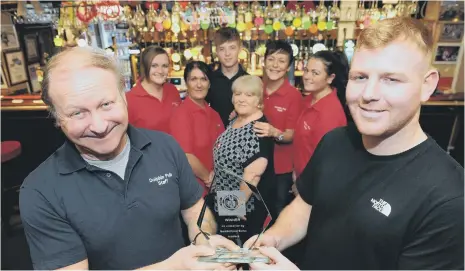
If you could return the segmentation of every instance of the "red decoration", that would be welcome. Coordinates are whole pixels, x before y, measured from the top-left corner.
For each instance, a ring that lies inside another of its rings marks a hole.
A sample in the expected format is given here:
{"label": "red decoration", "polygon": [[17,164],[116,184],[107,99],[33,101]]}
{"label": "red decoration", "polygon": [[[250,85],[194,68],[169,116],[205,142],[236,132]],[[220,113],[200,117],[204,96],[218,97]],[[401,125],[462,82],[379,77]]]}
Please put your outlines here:
{"label": "red decoration", "polygon": [[153,7],[154,10],[157,10],[158,9],[160,5],[159,2],[149,2],[149,1],[145,3],[145,5],[146,9],[150,9],[150,7]]}
{"label": "red decoration", "polygon": [[306,13],[310,11],[311,9],[315,10],[315,6],[313,2],[311,1],[304,1],[306,2],[302,3],[302,9],[303,7]]}
{"label": "red decoration", "polygon": [[86,24],[90,22],[98,13],[96,6],[91,4],[88,4],[87,1],[81,1],[78,6],[76,10],[76,17],[81,21]]}
{"label": "red decoration", "polygon": [[296,9],[296,4],[293,2],[289,1],[286,6],[287,10],[290,10],[295,11]]}
{"label": "red decoration", "polygon": [[188,1],[180,1],[179,3],[182,9],[185,9],[187,7],[188,3]]}
{"label": "red decoration", "polygon": [[101,1],[96,4],[98,11],[98,13],[102,16],[104,20],[115,19],[119,17],[121,13],[121,8],[118,1],[106,0],[108,1]]}

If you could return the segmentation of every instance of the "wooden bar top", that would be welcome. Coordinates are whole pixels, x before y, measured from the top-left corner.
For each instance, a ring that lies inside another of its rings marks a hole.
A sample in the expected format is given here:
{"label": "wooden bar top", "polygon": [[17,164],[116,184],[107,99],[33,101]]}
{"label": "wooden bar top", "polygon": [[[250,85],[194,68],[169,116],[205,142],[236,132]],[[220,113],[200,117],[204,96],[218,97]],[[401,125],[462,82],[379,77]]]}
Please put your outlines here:
{"label": "wooden bar top", "polygon": [[464,102],[463,100],[461,101],[428,101],[425,103],[423,103],[423,106],[450,106],[448,107],[455,106],[464,106]]}
{"label": "wooden bar top", "polygon": [[430,97],[430,99],[423,105],[430,106],[464,106],[464,93],[457,93],[453,94],[440,94]]}
{"label": "wooden bar top", "polygon": [[[40,111],[47,110],[47,106],[43,102],[40,97],[40,95],[17,95],[13,96],[0,96],[1,100],[1,111]],[[444,106],[449,107],[464,106],[464,93],[456,93],[458,94],[437,95],[430,98],[430,100],[424,103],[423,106]]]}
{"label": "wooden bar top", "polygon": [[40,111],[47,110],[47,107],[41,99],[40,95],[35,95],[29,94],[31,95],[23,95],[5,96],[1,96],[1,110],[4,111]]}

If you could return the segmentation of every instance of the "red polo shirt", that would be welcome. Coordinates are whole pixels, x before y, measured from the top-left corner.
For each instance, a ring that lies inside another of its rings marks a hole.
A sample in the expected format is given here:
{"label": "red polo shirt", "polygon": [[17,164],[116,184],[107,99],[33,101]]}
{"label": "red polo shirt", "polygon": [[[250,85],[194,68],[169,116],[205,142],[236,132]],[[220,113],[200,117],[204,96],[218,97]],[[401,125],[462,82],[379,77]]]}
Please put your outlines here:
{"label": "red polo shirt", "polygon": [[156,130],[168,133],[169,131],[169,122],[174,110],[181,102],[179,92],[173,84],[169,83],[165,83],[163,86],[163,96],[161,100],[158,99],[149,94],[143,87],[140,80],[137,83],[126,95],[128,106],[129,123],[137,127],[153,130]]}
{"label": "red polo shirt", "polygon": [[[270,96],[266,92],[266,86],[264,92],[264,114],[271,125],[284,132],[287,129],[295,129],[296,122],[301,110],[302,101],[302,97],[299,91],[288,82],[286,79],[283,84],[274,92]],[[292,143],[290,144],[275,144],[274,155],[274,165],[276,174],[290,173],[293,169],[292,160]]]}
{"label": "red polo shirt", "polygon": [[[213,169],[213,147],[217,138],[225,129],[222,121],[218,113],[211,108],[206,102],[203,108],[195,103],[188,97],[187,97],[173,114],[170,123],[170,133],[178,142],[185,153],[189,153],[197,157],[199,160],[207,170],[212,171]],[[197,178],[198,182],[204,187],[204,196],[208,190],[203,181]]]}
{"label": "red polo shirt", "polygon": [[303,101],[303,109],[298,119],[298,122],[295,130],[293,143],[294,165],[296,176],[300,175],[306,166],[319,142],[323,136],[334,128],[347,125],[346,117],[342,106],[337,96],[336,90],[330,93],[311,106],[312,95],[305,97]]}

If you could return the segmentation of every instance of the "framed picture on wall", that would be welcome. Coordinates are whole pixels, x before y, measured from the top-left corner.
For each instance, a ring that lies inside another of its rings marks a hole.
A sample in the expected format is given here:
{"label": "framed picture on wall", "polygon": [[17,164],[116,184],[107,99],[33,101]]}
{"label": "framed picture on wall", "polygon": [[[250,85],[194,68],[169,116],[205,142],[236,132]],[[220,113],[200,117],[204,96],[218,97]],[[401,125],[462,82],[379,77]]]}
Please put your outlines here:
{"label": "framed picture on wall", "polygon": [[24,43],[26,54],[27,61],[30,63],[33,62],[37,62],[39,59],[39,53],[38,49],[37,38],[35,34],[24,35]]}
{"label": "framed picture on wall", "polygon": [[29,75],[32,91],[33,93],[38,92],[41,90],[41,85],[39,81],[40,65],[39,63],[36,63],[28,65],[28,69]]}
{"label": "framed picture on wall", "polygon": [[1,45],[2,51],[6,51],[15,49],[19,49],[20,46],[19,43],[16,30],[14,25],[10,25],[6,24],[1,26]]}
{"label": "framed picture on wall", "polygon": [[54,39],[52,31],[49,29],[44,29],[39,32],[38,37],[40,59],[41,65],[45,65],[47,57],[53,55],[53,50],[54,46],[53,43],[53,39]]}
{"label": "framed picture on wall", "polygon": [[1,89],[9,88],[8,87],[8,85],[5,74],[3,70],[3,69],[2,67],[1,74]]}
{"label": "framed picture on wall", "polygon": [[460,49],[461,44],[459,43],[447,44],[449,43],[438,43],[438,45],[436,49],[434,61],[433,63],[436,64],[454,64],[457,62],[458,56]]}
{"label": "framed picture on wall", "polygon": [[461,42],[463,37],[464,31],[464,24],[462,23],[444,23],[441,27],[439,41],[442,42]]}
{"label": "framed picture on wall", "polygon": [[22,51],[15,51],[11,52],[6,52],[5,55],[5,59],[6,67],[10,84],[13,86],[20,83],[27,82],[28,78],[26,71],[26,66],[23,55]]}
{"label": "framed picture on wall", "polygon": [[440,7],[439,20],[442,21],[464,21],[464,4],[463,0],[445,0],[447,1],[442,1]]}

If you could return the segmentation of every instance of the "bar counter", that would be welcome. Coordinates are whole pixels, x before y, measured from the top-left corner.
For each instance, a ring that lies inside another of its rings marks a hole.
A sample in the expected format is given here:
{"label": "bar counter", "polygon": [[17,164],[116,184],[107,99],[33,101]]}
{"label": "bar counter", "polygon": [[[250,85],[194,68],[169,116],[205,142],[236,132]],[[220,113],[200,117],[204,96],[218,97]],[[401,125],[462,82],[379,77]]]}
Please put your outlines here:
{"label": "bar counter", "polygon": [[2,112],[7,111],[42,111],[47,110],[47,107],[41,99],[40,95],[22,95],[4,96],[0,96],[1,102],[1,108]]}
{"label": "bar counter", "polygon": [[[17,170],[22,175],[18,178],[24,178],[39,165],[64,142],[65,137],[61,130],[55,126],[54,120],[50,117],[47,108],[38,95],[17,95],[1,97],[1,103],[2,119],[1,123],[2,135],[2,141],[11,140],[16,140],[22,143],[22,154],[18,157]],[[463,125],[464,107],[463,93],[459,94],[434,96],[422,106],[420,121],[423,129],[445,150],[458,162],[463,166],[464,162],[464,131]]]}
{"label": "bar counter", "polygon": [[[47,109],[47,106],[43,102],[40,97],[40,95],[19,95],[17,96],[1,96],[1,108],[2,112],[5,111],[43,111]],[[428,101],[423,104],[423,106],[440,106],[449,107],[464,106],[463,93],[458,94],[442,95],[433,97]]]}

